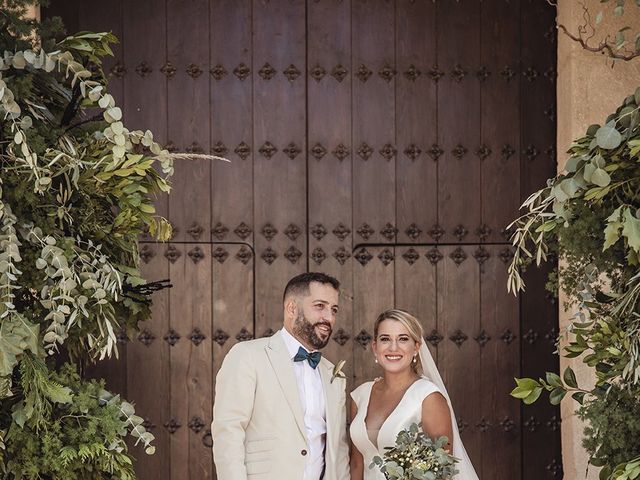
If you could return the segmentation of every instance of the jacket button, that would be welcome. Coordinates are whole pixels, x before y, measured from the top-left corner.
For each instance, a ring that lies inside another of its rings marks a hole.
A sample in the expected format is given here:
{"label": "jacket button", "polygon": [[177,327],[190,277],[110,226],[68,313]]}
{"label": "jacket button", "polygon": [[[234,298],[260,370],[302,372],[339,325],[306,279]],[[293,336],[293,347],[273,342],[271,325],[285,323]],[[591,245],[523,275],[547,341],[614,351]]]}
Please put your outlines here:
{"label": "jacket button", "polygon": [[301,455],[306,456],[307,454],[307,450],[303,449],[301,452]]}

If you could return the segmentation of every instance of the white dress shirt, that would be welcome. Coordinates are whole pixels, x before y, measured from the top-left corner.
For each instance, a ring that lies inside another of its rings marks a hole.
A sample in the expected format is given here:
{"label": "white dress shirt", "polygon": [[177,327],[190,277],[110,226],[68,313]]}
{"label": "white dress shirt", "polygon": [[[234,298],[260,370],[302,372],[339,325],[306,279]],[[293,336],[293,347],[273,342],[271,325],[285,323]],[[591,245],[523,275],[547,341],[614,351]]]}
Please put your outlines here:
{"label": "white dress shirt", "polygon": [[326,408],[324,391],[319,371],[311,367],[308,361],[293,362],[294,358],[300,347],[306,348],[283,327],[282,336],[294,366],[300,400],[304,417],[304,421],[308,444],[308,449],[303,480],[319,480],[323,472],[326,430]]}

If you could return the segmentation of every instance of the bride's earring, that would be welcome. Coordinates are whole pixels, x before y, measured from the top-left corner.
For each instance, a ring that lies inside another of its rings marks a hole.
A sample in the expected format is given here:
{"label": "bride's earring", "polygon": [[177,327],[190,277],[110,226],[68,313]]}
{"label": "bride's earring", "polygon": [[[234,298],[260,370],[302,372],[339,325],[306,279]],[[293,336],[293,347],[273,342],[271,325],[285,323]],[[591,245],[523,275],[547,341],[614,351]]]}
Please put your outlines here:
{"label": "bride's earring", "polygon": [[377,365],[378,361],[377,357],[374,357],[374,360]]}
{"label": "bride's earring", "polygon": [[414,354],[413,359],[413,363],[416,364],[417,362],[417,354]]}

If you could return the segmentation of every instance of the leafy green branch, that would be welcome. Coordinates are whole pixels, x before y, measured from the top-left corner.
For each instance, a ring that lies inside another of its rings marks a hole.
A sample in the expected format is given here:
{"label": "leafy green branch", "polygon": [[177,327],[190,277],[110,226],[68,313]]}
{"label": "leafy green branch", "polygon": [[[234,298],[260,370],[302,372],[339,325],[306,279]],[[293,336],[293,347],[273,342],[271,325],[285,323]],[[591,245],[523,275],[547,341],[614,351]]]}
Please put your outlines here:
{"label": "leafy green branch", "polygon": [[577,382],[575,374],[571,368],[566,367],[562,380],[559,375],[551,372],[546,372],[546,379],[518,378],[515,379],[517,386],[509,393],[515,398],[521,399],[524,403],[528,405],[536,402],[544,390],[549,391],[549,400],[551,404],[558,405],[567,394],[571,394],[572,398],[581,404],[585,396],[592,393],[592,391],[579,388]]}
{"label": "leafy green branch", "polygon": [[511,395],[527,404],[537,401],[543,392],[548,392],[551,404],[558,404],[568,395],[578,403],[577,414],[586,422],[583,443],[590,456],[590,465],[601,466],[601,479],[636,478],[640,473],[634,460],[640,453],[640,422],[634,420],[639,405],[640,391],[640,89],[631,95],[600,125],[591,125],[583,136],[575,140],[568,151],[569,157],[562,171],[555,178],[549,179],[546,187],[531,195],[523,205],[524,213],[512,223],[515,254],[509,268],[508,289],[514,293],[524,290],[523,271],[532,264],[538,266],[552,256],[560,260],[555,274],[568,298],[566,306],[574,312],[563,338],[560,354],[567,358],[578,358],[594,373],[595,387],[589,390],[578,387],[573,369],[566,368],[562,377],[549,371],[540,379],[518,378]]}

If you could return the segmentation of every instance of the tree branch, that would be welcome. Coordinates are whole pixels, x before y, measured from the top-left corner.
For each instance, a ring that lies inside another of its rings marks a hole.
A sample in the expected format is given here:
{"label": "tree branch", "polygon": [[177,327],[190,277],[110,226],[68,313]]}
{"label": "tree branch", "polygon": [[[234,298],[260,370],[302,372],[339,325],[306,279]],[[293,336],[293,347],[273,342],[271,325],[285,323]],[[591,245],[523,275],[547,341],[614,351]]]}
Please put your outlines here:
{"label": "tree branch", "polygon": [[80,122],[74,124],[65,129],[66,130],[62,133],[67,133],[68,131],[78,127],[84,124],[96,121],[102,119],[102,115],[103,114],[99,113],[91,117]]}
{"label": "tree branch", "polygon": [[606,41],[601,42],[598,46],[593,46],[589,45],[587,40],[583,39],[581,34],[577,36],[570,33],[564,25],[558,23],[558,28],[562,30],[570,39],[580,44],[582,48],[590,52],[606,54],[610,58],[619,60],[628,61],[640,56],[640,52],[635,52],[627,53],[616,51],[613,46]]}
{"label": "tree branch", "polygon": [[67,107],[64,112],[61,121],[61,126],[65,126],[70,124],[71,120],[75,117],[79,103],[81,94],[78,82],[74,87],[72,92],[72,96]]}
{"label": "tree branch", "polygon": [[[612,59],[617,60],[629,61],[640,56],[640,52],[619,51],[612,42],[608,34],[603,41],[596,46],[589,45],[589,41],[596,35],[596,30],[591,20],[590,12],[585,2],[579,2],[583,10],[583,17],[584,23],[577,27],[578,35],[571,34],[564,25],[557,23],[557,28],[562,30],[570,39],[579,44],[585,50],[596,53],[600,53]],[[550,4],[552,0],[547,0]]]}

